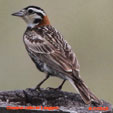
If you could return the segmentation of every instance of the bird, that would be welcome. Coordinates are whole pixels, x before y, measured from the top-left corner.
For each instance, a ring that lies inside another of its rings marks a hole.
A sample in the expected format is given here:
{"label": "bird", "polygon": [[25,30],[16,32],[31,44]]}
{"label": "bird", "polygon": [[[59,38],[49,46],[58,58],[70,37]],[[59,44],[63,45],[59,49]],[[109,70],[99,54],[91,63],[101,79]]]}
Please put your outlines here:
{"label": "bird", "polygon": [[102,104],[101,100],[96,97],[87,86],[83,80],[80,75],[80,66],[76,56],[68,42],[66,41],[62,35],[56,28],[52,26],[49,20],[47,13],[41,8],[37,6],[31,6],[28,6],[12,14],[14,16],[21,17],[27,24],[27,28],[23,36],[23,41],[25,45],[25,47],[31,59],[34,63],[39,71],[43,72],[47,75],[46,76],[35,88],[36,89],[40,89],[40,86],[51,76],[57,77],[62,79],[63,81],[59,86],[59,87],[55,89],[60,90],[61,90],[66,80],[70,80],[69,81],[80,94],[85,104],[90,104],[94,102],[98,104]]}

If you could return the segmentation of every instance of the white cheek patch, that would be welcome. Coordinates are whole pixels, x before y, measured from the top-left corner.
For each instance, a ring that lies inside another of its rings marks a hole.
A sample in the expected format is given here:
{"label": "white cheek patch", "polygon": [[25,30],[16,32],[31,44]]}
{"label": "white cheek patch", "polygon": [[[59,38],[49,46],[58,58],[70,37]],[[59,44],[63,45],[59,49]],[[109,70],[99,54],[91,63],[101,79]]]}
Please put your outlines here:
{"label": "white cheek patch", "polygon": [[33,16],[37,19],[42,19],[42,17],[38,15]]}
{"label": "white cheek patch", "polygon": [[[33,13],[30,14],[26,14],[23,18],[28,25],[29,27],[33,28],[34,26],[39,24],[38,21],[34,22],[36,21],[34,20],[42,20],[42,15],[45,16],[46,15],[44,11],[40,9],[32,8],[28,8],[34,11],[35,12],[37,12],[32,14]],[[37,14],[40,13],[39,15]]]}
{"label": "white cheek patch", "polygon": [[39,23],[34,24],[36,23],[33,23],[35,19],[42,19],[41,16],[34,14],[33,15],[25,16],[23,18],[28,25],[28,26],[32,28],[36,25]]}
{"label": "white cheek patch", "polygon": [[28,16],[28,19],[32,21],[32,22],[36,19],[41,19],[43,18],[39,15],[35,14],[32,14]]}

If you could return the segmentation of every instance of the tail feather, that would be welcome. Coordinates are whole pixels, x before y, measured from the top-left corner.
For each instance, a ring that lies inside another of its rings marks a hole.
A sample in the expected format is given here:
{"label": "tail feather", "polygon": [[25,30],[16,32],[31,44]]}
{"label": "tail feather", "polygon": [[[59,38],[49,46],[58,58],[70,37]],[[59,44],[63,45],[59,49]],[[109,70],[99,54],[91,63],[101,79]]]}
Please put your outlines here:
{"label": "tail feather", "polygon": [[75,80],[70,79],[69,80],[76,89],[77,87],[77,89],[79,92],[83,100],[86,104],[89,104],[93,101],[96,103],[101,105],[103,103],[89,90],[91,89],[87,89],[89,88],[84,84],[83,80],[79,79],[81,80],[77,80],[73,79]]}

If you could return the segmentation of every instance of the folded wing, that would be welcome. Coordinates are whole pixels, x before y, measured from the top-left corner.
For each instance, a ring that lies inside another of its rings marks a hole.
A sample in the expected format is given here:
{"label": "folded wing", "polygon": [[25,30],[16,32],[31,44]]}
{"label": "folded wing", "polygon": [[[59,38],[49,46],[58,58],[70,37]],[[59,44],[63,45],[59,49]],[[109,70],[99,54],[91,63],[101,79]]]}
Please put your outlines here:
{"label": "folded wing", "polygon": [[[79,65],[75,55],[72,50],[70,45],[66,42],[57,30],[52,27],[53,28],[47,27],[44,30],[44,28],[42,29],[43,31],[43,35],[39,32],[42,32],[42,31],[38,30],[35,29],[27,33],[27,31],[24,36],[24,40],[25,44],[29,50],[35,53],[40,54],[41,54],[41,58],[45,63],[47,62],[48,66],[50,61],[53,64],[58,66],[64,70],[62,71],[68,72],[72,72],[74,70],[79,71]],[[46,54],[46,60],[45,57],[43,59],[43,55],[44,57]],[[49,59],[49,63],[48,61]]]}

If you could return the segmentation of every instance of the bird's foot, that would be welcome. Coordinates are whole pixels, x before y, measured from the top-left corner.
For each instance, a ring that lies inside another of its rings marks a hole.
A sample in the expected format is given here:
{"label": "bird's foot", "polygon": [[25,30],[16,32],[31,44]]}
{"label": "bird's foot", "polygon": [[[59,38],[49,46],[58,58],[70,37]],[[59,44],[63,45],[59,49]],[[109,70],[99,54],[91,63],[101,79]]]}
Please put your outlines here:
{"label": "bird's foot", "polygon": [[36,91],[36,89],[34,88],[27,88],[25,89],[31,92]]}
{"label": "bird's foot", "polygon": [[50,90],[60,91],[62,89],[58,87],[59,88],[54,88],[48,87],[45,89]]}

